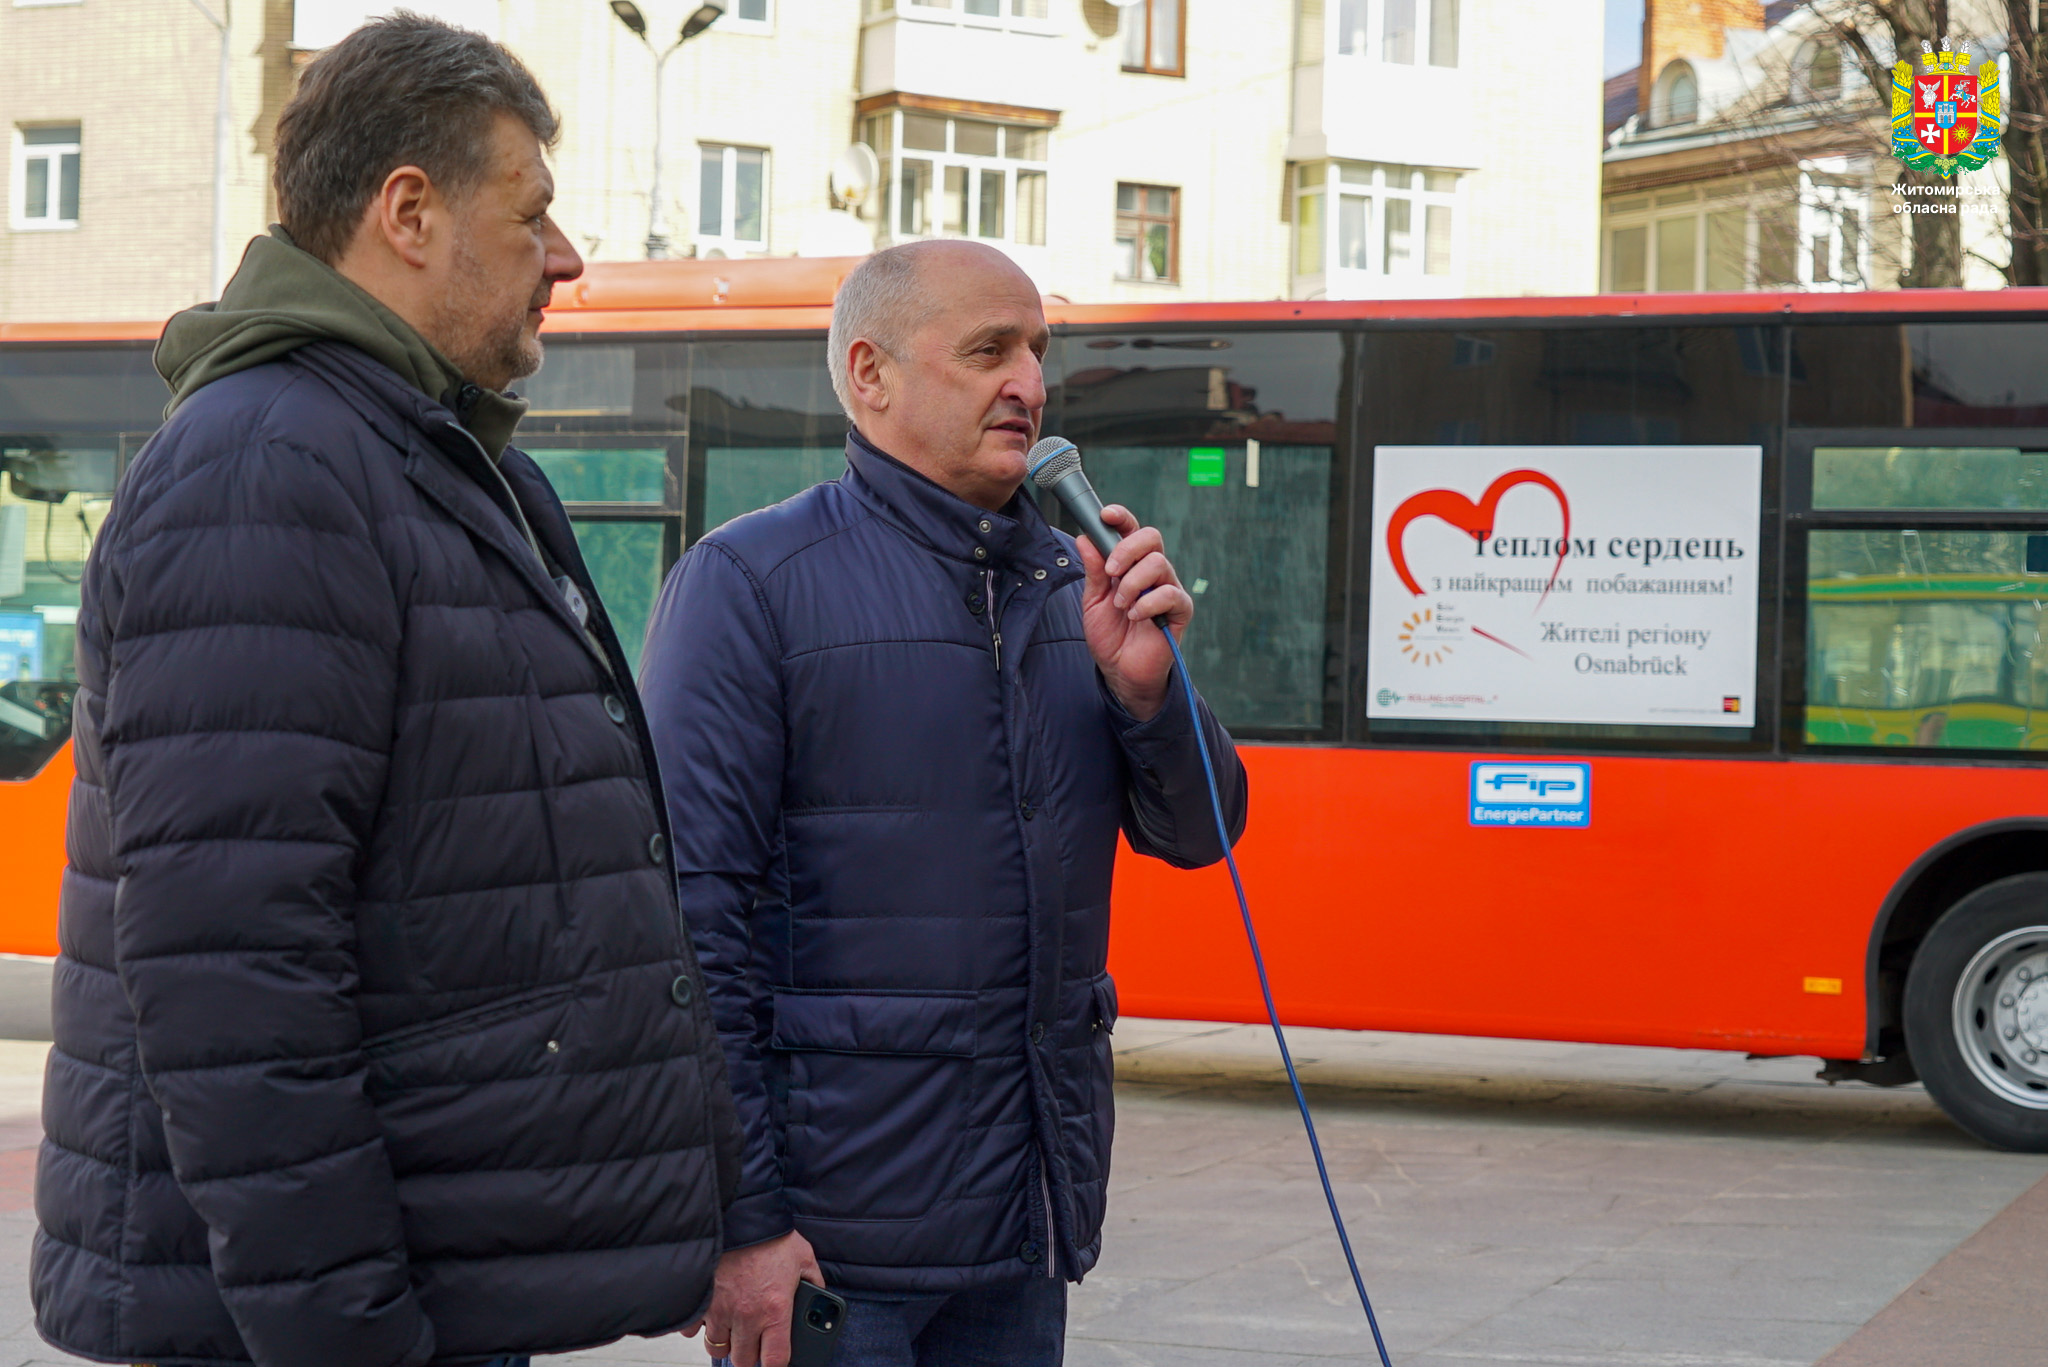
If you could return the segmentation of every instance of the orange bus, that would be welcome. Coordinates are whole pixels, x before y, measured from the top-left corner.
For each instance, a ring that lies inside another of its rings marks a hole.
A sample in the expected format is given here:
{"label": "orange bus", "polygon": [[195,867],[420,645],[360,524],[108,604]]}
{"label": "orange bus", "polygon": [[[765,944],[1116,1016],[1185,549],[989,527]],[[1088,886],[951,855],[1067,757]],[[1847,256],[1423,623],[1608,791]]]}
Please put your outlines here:
{"label": "orange bus", "polygon": [[[1160,526],[1200,608],[1186,648],[1197,682],[1241,744],[1256,797],[1241,856],[1284,1018],[1294,1024],[1818,1055],[1827,1077],[1896,1085],[1920,1077],[1962,1126],[1994,1145],[2048,1150],[2048,723],[2048,651],[2048,294],[1935,292],[1082,306],[1052,302],[1046,428],[1078,442],[1097,488]],[[829,300],[850,261],[604,265],[559,292],[521,441],[554,478],[622,634],[645,621],[666,568],[705,529],[839,473],[844,427],[823,364]],[[0,951],[52,954],[69,766],[70,653],[80,567],[125,465],[158,424],[165,391],[148,366],[151,326],[0,325]],[[1120,863],[1112,962],[1127,1011],[1192,1019],[1263,1019],[1224,875]]]}

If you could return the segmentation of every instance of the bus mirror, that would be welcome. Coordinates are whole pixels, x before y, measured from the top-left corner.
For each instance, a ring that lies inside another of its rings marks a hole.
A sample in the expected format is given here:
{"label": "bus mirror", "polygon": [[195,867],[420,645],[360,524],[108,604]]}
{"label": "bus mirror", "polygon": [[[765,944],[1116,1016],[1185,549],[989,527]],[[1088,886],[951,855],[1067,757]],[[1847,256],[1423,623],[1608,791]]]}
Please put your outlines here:
{"label": "bus mirror", "polygon": [[73,491],[66,476],[73,472],[66,452],[34,447],[8,447],[0,450],[0,471],[4,471],[15,496],[28,501],[56,504],[64,502]]}

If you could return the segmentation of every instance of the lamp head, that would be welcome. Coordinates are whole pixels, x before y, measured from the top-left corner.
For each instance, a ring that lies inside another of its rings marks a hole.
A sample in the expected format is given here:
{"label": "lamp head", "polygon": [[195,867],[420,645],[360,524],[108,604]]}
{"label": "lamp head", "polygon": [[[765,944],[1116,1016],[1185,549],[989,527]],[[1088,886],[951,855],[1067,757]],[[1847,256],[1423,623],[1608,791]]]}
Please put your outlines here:
{"label": "lamp head", "polygon": [[647,32],[647,25],[644,17],[636,4],[631,0],[610,0],[610,9],[619,20],[638,37],[645,39]]}
{"label": "lamp head", "polygon": [[686,41],[698,35],[723,16],[726,10],[726,0],[705,0],[685,21],[681,30],[679,41]]}

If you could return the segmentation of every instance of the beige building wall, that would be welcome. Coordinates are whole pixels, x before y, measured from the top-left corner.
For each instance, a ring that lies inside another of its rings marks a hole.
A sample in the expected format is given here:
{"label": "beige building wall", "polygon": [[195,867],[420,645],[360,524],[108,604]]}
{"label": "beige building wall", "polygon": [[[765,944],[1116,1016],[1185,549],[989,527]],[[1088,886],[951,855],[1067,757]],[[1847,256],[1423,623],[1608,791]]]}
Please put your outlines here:
{"label": "beige building wall", "polygon": [[[772,0],[766,27],[723,22],[685,44],[666,63],[662,210],[673,255],[696,254],[701,143],[768,149],[766,255],[792,255],[850,227],[828,192],[829,167],[857,136],[856,102],[895,93],[1051,111],[1044,247],[1016,250],[1046,291],[1080,302],[1284,298],[1301,288],[1293,270],[1294,159],[1351,158],[1459,168],[1459,267],[1449,292],[1478,295],[1591,292],[1597,283],[1599,205],[1597,0],[1463,0],[1459,68],[1318,66],[1336,0],[1265,0],[1250,12],[1229,0],[1186,0],[1184,76],[1123,72],[1119,26],[1144,12],[1092,0],[1051,0],[1031,31],[913,26],[885,0]],[[83,0],[49,5],[0,0],[0,135],[24,123],[78,120],[83,129],[81,220],[76,230],[23,232],[0,222],[0,321],[155,319],[208,297],[216,33],[189,0]],[[654,160],[655,56],[596,0],[418,0],[413,7],[486,27],[532,66],[565,118],[556,160],[559,222],[592,261],[643,258]],[[269,180],[270,129],[307,55],[293,40],[315,47],[382,5],[282,0],[218,0],[234,4],[230,264],[274,214]],[[1117,280],[1117,184],[1167,185],[1180,191],[1177,280]],[[666,49],[697,0],[642,0],[651,36]],[[861,226],[878,241],[891,241],[872,203]],[[1369,139],[1343,134],[1369,122]]]}
{"label": "beige building wall", "polygon": [[[661,191],[666,231],[674,255],[690,254],[697,236],[699,149],[705,143],[768,149],[768,255],[793,255],[807,221],[830,208],[827,178],[830,162],[853,138],[853,72],[858,41],[857,10],[850,0],[828,2],[836,22],[816,24],[804,0],[775,0],[767,33],[715,27],[689,41],[668,60],[663,84],[666,146]],[[576,5],[557,0],[507,0],[500,37],[533,68],[566,120],[556,158],[559,222],[591,260],[643,259],[654,161],[655,56],[600,4]],[[658,49],[667,49],[697,1],[654,0],[641,6]]]}
{"label": "beige building wall", "polygon": [[1556,0],[1540,6],[1509,0],[1467,0],[1480,20],[1465,29],[1476,74],[1474,102],[1483,139],[1482,162],[1465,184],[1464,293],[1474,297],[1591,294],[1599,290],[1602,165],[1599,157],[1602,91],[1600,45],[1589,38],[1602,22],[1599,0]]}
{"label": "beige building wall", "polygon": [[[1288,293],[1288,226],[1281,218],[1294,41],[1288,5],[1268,3],[1258,19],[1230,0],[1187,0],[1184,77],[1122,71],[1122,41],[1110,26],[1119,16],[1055,0],[1055,16],[1069,29],[1063,41],[1078,47],[1059,125],[1054,134],[1048,205],[1049,268],[1044,287],[1077,302],[1179,302],[1210,299],[1283,299]],[[1179,280],[1173,284],[1115,279],[1117,184],[1171,187],[1180,190]],[[1122,10],[1123,23],[1142,12]]]}
{"label": "beige building wall", "polygon": [[[212,198],[219,33],[190,2],[131,4],[118,0],[26,5],[0,0],[0,138],[5,140],[7,213],[0,220],[0,321],[90,321],[157,318],[211,297]],[[268,160],[269,135],[289,77],[290,0],[236,0],[231,28],[231,137],[227,236],[229,269],[269,213]],[[22,125],[70,124],[81,126],[79,215],[76,228],[16,229],[15,142]]]}

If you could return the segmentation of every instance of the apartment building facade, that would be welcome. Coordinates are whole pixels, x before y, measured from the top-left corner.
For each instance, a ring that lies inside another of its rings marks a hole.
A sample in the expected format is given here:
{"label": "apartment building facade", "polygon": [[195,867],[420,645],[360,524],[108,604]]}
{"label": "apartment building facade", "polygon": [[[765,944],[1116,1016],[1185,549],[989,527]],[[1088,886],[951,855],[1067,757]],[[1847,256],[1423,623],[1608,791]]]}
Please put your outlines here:
{"label": "apartment building facade", "polygon": [[[1910,226],[1914,197],[1889,149],[1890,65],[1902,56],[1919,65],[1920,51],[1896,52],[1893,33],[1859,0],[1646,0],[1643,64],[1632,74],[1633,101],[1617,111],[1603,151],[1601,290],[1618,293],[1747,290],[1835,291],[1898,288],[1929,272]],[[2002,157],[1954,179],[1954,237],[1939,244],[1954,260],[1934,282],[1989,289],[2004,286],[2011,242],[2007,216],[2008,164]],[[1946,8],[1951,32],[1968,47],[1970,71],[1999,58],[2005,47],[2006,16],[1990,0],[1956,0]],[[1855,31],[1859,45],[1844,43],[1844,31]]]}
{"label": "apartment building facade", "polygon": [[[491,33],[528,61],[566,117],[556,159],[559,219],[591,260],[673,256],[841,255],[927,236],[978,237],[1012,254],[1046,292],[1080,302],[1592,293],[1598,286],[1600,74],[1595,0],[1269,0],[1252,8],[1204,0],[729,0],[716,23],[676,46],[700,0],[645,0],[642,37],[599,0],[418,0],[410,7]],[[141,7],[109,0],[0,0],[0,132],[9,138],[8,212],[0,233],[0,320],[152,318],[211,296],[217,16],[229,23],[227,206],[219,228],[230,262],[272,216],[269,132],[304,60],[386,6],[330,0],[167,0]],[[833,183],[837,162],[872,173]]]}

